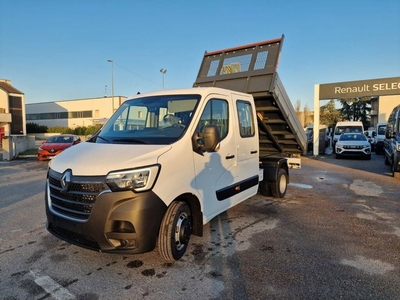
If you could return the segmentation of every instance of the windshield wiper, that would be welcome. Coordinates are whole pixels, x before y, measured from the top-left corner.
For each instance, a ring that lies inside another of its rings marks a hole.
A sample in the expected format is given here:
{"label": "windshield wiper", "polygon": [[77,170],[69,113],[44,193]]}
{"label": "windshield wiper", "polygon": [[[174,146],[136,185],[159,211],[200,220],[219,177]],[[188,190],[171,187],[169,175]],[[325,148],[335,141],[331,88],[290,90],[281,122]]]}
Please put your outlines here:
{"label": "windshield wiper", "polygon": [[127,142],[143,144],[147,144],[149,143],[143,140],[132,138],[121,138],[119,139],[114,139],[113,142]]}
{"label": "windshield wiper", "polygon": [[105,138],[98,135],[98,136],[95,137],[105,141],[109,143],[112,143],[110,141]]}

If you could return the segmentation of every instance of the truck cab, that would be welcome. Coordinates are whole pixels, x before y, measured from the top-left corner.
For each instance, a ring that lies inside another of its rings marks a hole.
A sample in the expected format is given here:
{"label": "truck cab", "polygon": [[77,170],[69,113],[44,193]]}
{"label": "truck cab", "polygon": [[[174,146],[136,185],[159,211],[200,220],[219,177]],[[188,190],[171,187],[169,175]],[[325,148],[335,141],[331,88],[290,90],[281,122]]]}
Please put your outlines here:
{"label": "truck cab", "polygon": [[124,102],[101,130],[87,142],[77,145],[55,157],[49,164],[46,193],[47,228],[53,234],[72,243],[91,249],[106,252],[120,252],[139,253],[153,250],[159,236],[163,257],[167,260],[178,260],[185,252],[189,237],[193,233],[201,236],[203,225],[222,212],[256,194],[260,178],[258,140],[255,105],[251,95],[217,88],[197,88],[140,95]]}
{"label": "truck cab", "polygon": [[400,105],[395,107],[391,113],[388,120],[386,129],[385,134],[384,146],[385,164],[390,166],[393,177],[400,178]]}

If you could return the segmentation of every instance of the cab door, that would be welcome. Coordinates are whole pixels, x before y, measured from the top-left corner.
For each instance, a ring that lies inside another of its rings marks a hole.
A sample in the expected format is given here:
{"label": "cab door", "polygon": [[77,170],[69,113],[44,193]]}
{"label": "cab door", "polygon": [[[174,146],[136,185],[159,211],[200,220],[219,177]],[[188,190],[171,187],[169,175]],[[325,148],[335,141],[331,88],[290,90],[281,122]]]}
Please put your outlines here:
{"label": "cab door", "polygon": [[234,130],[236,135],[237,149],[237,173],[240,174],[240,192],[239,197],[236,197],[236,203],[240,202],[256,194],[258,190],[259,176],[258,177],[259,169],[259,143],[255,117],[256,111],[252,99],[244,99],[239,95],[235,100],[235,112],[236,114]]}
{"label": "cab door", "polygon": [[233,185],[239,180],[237,172],[237,158],[235,137],[232,127],[232,117],[233,115],[231,101],[230,97],[223,97],[219,95],[216,97],[210,97],[206,103],[196,126],[196,132],[202,132],[204,125],[216,125],[219,129],[221,140],[218,152],[205,152],[201,155],[193,151],[193,156],[195,176],[192,182],[192,187],[196,189],[200,195],[202,204],[204,221],[207,222],[215,216],[229,208],[231,205],[231,197],[224,194],[224,189]]}

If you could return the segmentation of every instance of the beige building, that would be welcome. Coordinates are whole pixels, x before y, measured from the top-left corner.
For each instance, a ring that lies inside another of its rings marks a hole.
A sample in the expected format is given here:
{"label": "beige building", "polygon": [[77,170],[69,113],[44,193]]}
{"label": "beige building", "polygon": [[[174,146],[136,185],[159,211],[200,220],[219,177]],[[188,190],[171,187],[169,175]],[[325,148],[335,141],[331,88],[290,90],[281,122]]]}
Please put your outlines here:
{"label": "beige building", "polygon": [[381,96],[377,98],[373,98],[371,101],[371,110],[370,114],[371,118],[371,127],[375,127],[377,123],[383,123],[388,121],[389,116],[393,109],[395,107],[400,104],[400,95],[392,95],[388,96]]}
{"label": "beige building", "polygon": [[26,104],[26,123],[35,123],[49,127],[53,127],[57,126],[75,128],[79,126],[88,126],[100,124],[103,124],[113,113],[127,98],[122,96],[116,96],[112,97],[106,97],[57,101],[40,103]]}
{"label": "beige building", "polygon": [[10,80],[0,79],[0,141],[3,136],[22,136],[26,135],[25,124],[25,114],[24,95],[25,94],[13,87]]}

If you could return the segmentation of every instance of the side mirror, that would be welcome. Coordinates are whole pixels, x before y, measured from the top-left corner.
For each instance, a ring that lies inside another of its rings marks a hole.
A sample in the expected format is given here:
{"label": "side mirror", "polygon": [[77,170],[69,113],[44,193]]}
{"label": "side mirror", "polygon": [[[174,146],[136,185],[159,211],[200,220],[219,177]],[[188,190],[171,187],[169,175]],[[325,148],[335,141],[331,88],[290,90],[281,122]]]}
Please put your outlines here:
{"label": "side mirror", "polygon": [[220,141],[220,133],[216,125],[206,125],[203,132],[200,133],[196,131],[192,137],[192,147],[195,152],[203,156],[203,152],[214,152],[218,150],[218,148]]}

